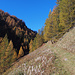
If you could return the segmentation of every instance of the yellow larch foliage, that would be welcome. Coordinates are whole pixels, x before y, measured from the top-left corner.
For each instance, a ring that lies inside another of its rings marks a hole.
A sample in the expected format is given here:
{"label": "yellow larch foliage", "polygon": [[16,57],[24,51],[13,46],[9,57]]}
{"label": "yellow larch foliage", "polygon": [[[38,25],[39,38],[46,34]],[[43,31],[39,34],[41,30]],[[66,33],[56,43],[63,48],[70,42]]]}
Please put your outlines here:
{"label": "yellow larch foliage", "polygon": [[21,45],[18,55],[18,58],[24,55],[24,52]]}
{"label": "yellow larch foliage", "polygon": [[30,49],[29,53],[33,52],[32,51],[33,44],[33,40],[31,39],[29,46],[29,51]]}

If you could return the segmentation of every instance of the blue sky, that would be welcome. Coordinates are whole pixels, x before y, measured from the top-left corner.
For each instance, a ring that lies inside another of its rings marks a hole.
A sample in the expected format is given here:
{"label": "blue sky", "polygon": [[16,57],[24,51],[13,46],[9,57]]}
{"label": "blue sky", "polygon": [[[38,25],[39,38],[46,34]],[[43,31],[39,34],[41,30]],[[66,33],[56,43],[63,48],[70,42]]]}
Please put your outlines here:
{"label": "blue sky", "polygon": [[22,19],[25,23],[27,27],[35,31],[39,31],[37,30],[43,28],[41,27],[45,25],[44,24],[47,17],[48,19],[48,15],[51,8],[52,11],[53,9],[56,4],[56,0],[0,0],[0,10],[1,8],[4,12],[8,12],[10,15],[14,15],[20,19]]}

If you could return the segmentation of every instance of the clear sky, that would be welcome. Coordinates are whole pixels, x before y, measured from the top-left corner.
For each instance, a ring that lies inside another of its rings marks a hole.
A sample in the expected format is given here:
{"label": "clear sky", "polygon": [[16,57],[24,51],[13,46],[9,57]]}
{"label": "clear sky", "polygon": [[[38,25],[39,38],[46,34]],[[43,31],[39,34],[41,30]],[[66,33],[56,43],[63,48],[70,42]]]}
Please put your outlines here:
{"label": "clear sky", "polygon": [[51,8],[52,11],[53,9],[56,4],[56,0],[0,0],[0,10],[1,8],[4,12],[8,12],[10,15],[14,15],[20,19],[22,19],[25,23],[27,27],[35,31],[39,31],[37,30],[43,28],[41,27],[45,25],[44,24],[47,17],[48,19],[48,15]]}

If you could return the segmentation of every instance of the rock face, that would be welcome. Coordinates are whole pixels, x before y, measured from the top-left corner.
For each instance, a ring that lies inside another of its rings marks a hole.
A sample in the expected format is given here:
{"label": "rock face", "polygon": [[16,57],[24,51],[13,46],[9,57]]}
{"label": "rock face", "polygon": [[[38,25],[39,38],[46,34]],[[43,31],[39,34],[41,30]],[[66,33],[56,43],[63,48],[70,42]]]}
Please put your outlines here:
{"label": "rock face", "polygon": [[37,32],[35,32],[28,28],[27,27],[23,21],[19,19],[15,16],[10,16],[8,13],[1,10],[0,11],[0,41],[1,43],[1,39],[5,36],[6,33],[8,36],[9,41],[12,40],[13,44],[15,49],[17,49],[17,53],[18,53],[21,46],[22,46],[22,47],[24,51],[24,55],[27,54],[28,54],[29,50],[29,43],[31,39],[35,39],[33,38],[35,37]]}

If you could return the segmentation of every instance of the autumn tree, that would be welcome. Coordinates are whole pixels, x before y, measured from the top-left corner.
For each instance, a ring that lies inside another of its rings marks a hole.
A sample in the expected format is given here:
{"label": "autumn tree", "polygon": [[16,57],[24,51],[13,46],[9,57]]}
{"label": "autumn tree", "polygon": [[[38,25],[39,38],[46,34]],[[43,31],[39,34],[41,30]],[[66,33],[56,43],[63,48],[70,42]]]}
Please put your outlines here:
{"label": "autumn tree", "polygon": [[[10,66],[10,64],[14,61],[15,61],[13,58],[14,53],[13,48],[13,44],[11,39],[5,53],[5,56],[4,56],[6,60],[6,63],[5,64]],[[8,65],[8,63],[9,63],[9,64]]]}
{"label": "autumn tree", "polygon": [[44,38],[45,42],[50,40],[53,36],[53,23],[52,18],[52,14],[51,10],[50,10],[48,18],[46,20],[44,30]]}
{"label": "autumn tree", "polygon": [[33,50],[33,41],[32,38],[29,44],[29,51],[30,49],[29,53],[31,53]]}
{"label": "autumn tree", "polygon": [[36,47],[39,48],[43,43],[41,35],[40,36],[37,32],[36,39]]}
{"label": "autumn tree", "polygon": [[22,57],[24,54],[24,52],[21,45],[18,55],[18,58]]}
{"label": "autumn tree", "polygon": [[37,49],[38,48],[42,45],[44,41],[43,40],[43,31],[39,30],[38,29],[39,34],[38,32],[37,34],[33,41],[31,39],[30,44],[30,52],[31,52]]}
{"label": "autumn tree", "polygon": [[57,7],[56,5],[51,13],[51,9],[50,11],[47,19],[46,20],[44,30],[44,38],[45,42],[46,42],[55,38],[57,39],[63,36],[63,32],[64,33],[69,29],[74,26],[75,26],[75,1],[73,0],[57,0]]}
{"label": "autumn tree", "polygon": [[14,62],[17,58],[17,53],[15,49],[13,49],[13,52],[14,50],[12,59]]}
{"label": "autumn tree", "polygon": [[2,41],[0,45],[0,70],[1,68],[0,73],[1,73],[5,71],[6,71],[7,68],[10,67],[11,63],[13,63],[16,59],[17,58],[16,56],[13,60],[14,51],[13,50],[13,43],[11,39],[9,43],[8,40],[7,36],[8,38],[7,34],[6,34]]}
{"label": "autumn tree", "polygon": [[60,9],[59,17],[60,19],[59,27],[61,27],[62,31],[66,30],[73,26],[74,24],[75,26],[75,19],[74,21],[75,17],[75,12],[74,14],[75,10],[75,0],[62,0],[58,3],[59,5],[58,6]]}
{"label": "autumn tree", "polygon": [[37,38],[35,37],[33,41],[33,45],[32,50],[33,51],[37,49],[36,42]]}
{"label": "autumn tree", "polygon": [[5,58],[4,58],[6,50],[8,46],[8,42],[7,35],[6,33],[5,37],[4,37],[2,42],[0,46],[0,66],[3,67],[5,66]]}

